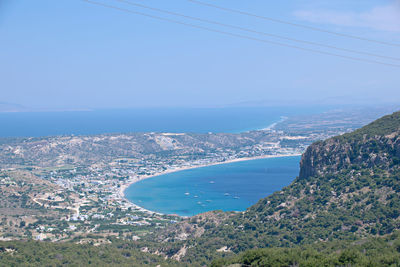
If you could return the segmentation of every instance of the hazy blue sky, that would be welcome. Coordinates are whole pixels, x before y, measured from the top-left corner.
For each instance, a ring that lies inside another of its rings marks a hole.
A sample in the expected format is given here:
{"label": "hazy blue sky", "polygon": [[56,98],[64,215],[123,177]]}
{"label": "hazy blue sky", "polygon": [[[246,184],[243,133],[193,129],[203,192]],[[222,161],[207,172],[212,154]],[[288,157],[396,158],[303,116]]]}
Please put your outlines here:
{"label": "hazy blue sky", "polygon": [[[220,106],[244,102],[259,103],[341,102],[346,98],[351,102],[400,101],[400,68],[360,62],[231,37],[126,13],[94,5],[78,0],[0,0],[0,102],[16,103],[35,108],[81,108],[167,106]],[[400,1],[372,0],[296,0],[292,1],[238,0],[204,0],[223,6],[321,28],[388,42],[400,43]],[[400,58],[400,47],[384,46],[306,30],[212,9],[183,0],[131,0],[134,2],[275,34]],[[105,3],[160,16],[175,17],[122,4],[112,0],[93,0]],[[196,24],[266,39],[290,43],[269,37],[246,33],[204,23],[192,22]],[[376,59],[396,64],[400,61]],[[347,53],[329,50],[335,53],[351,55]],[[180,18],[175,18],[182,21],[191,22]]]}

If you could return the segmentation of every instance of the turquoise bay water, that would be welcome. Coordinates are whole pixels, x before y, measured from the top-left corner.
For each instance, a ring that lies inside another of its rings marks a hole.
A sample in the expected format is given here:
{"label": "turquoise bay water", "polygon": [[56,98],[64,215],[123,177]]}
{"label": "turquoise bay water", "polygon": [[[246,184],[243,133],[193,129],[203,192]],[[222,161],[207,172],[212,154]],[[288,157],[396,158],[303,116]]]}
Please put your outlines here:
{"label": "turquoise bay water", "polygon": [[163,175],[143,180],[128,187],[125,192],[126,197],[132,202],[146,209],[166,214],[177,214],[183,216],[191,216],[208,211],[214,210],[233,211],[242,211],[254,204],[259,200],[288,185],[297,177],[299,170],[299,165],[300,157],[297,156],[293,157],[288,157],[261,159],[231,163],[186,170],[178,172]]}

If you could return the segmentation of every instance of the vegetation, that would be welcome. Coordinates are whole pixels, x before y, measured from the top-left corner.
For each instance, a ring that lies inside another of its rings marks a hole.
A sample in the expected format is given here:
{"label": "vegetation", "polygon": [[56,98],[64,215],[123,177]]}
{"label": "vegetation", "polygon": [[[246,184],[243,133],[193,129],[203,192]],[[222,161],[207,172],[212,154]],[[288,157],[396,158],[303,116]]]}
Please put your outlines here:
{"label": "vegetation", "polygon": [[149,266],[154,266],[158,264],[162,264],[162,266],[178,266],[177,262],[162,259],[162,257],[142,252],[120,244],[116,245],[107,245],[95,246],[92,244],[80,245],[72,243],[57,243],[29,241],[14,241],[10,242],[0,242],[0,266]]}
{"label": "vegetation", "polygon": [[310,245],[305,245],[292,248],[269,248],[249,250],[233,257],[225,258],[221,258],[213,261],[211,267],[219,267],[237,264],[248,266],[313,266],[317,267],[322,266],[400,266],[400,234],[397,232],[385,238],[372,238],[368,240],[353,242],[336,241],[327,243],[321,242]]}

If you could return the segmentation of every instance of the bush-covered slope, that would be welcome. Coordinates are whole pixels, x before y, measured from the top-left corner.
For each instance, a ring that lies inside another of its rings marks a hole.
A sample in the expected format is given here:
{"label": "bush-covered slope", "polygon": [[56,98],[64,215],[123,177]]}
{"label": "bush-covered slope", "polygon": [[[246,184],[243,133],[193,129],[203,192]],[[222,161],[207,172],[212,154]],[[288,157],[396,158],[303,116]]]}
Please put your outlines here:
{"label": "bush-covered slope", "polygon": [[160,264],[163,266],[183,266],[172,260],[164,260],[162,257],[142,252],[133,248],[128,244],[120,244],[102,245],[97,247],[90,244],[84,245],[80,245],[72,243],[57,243],[47,242],[25,241],[14,241],[6,242],[2,241],[0,244],[0,266],[99,266],[155,266]]}
{"label": "bush-covered slope", "polygon": [[358,241],[354,242],[337,241],[325,243],[321,242],[311,245],[305,245],[293,248],[268,248],[248,250],[234,257],[222,258],[213,261],[211,267],[234,266],[240,267],[243,266],[273,266],[277,267],[298,266],[306,267],[335,266],[396,266],[400,266],[400,236],[397,231],[396,233],[384,238],[371,238],[362,242]]}
{"label": "bush-covered slope", "polygon": [[196,259],[204,262],[214,257],[253,248],[274,247],[289,247],[302,244],[311,244],[318,241],[347,240],[355,240],[371,236],[380,236],[390,234],[400,227],[400,162],[398,158],[400,151],[400,111],[382,118],[352,133],[315,143],[309,147],[302,157],[300,176],[289,186],[260,201],[243,213],[232,216],[217,226],[210,224],[200,237],[186,240],[188,248],[185,259],[189,260]]}

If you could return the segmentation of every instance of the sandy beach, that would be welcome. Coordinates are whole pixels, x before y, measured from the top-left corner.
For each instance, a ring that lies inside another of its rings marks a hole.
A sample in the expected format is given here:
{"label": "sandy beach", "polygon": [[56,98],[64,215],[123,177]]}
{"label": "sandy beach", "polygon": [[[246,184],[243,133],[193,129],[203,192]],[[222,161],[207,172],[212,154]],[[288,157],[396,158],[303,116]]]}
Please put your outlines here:
{"label": "sandy beach", "polygon": [[280,155],[267,155],[255,157],[248,157],[240,158],[207,164],[190,166],[185,166],[167,170],[156,174],[150,175],[139,176],[133,179],[131,179],[124,183],[120,185],[118,194],[119,193],[120,197],[131,203],[133,207],[151,213],[158,213],[153,211],[147,210],[132,202],[128,200],[125,196],[125,190],[133,184],[143,180],[171,173],[192,169],[205,167],[232,163],[246,161],[261,159],[271,158],[288,157],[297,156],[301,156],[301,154],[284,154]]}

